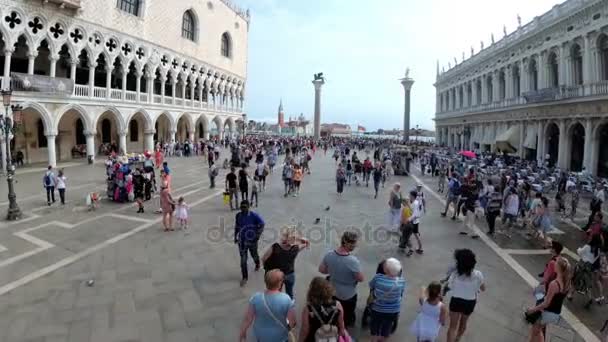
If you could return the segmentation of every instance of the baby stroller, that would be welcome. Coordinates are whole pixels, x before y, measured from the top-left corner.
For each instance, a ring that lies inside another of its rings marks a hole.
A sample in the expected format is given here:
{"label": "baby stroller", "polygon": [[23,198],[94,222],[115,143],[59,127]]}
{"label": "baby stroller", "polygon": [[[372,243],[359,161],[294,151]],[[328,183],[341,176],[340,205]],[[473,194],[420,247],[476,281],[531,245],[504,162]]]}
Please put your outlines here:
{"label": "baby stroller", "polygon": [[[585,295],[588,299],[587,303],[585,304],[585,308],[589,308],[593,302],[591,292],[593,284],[593,273],[592,266],[590,263],[579,261],[575,264],[573,272],[572,281],[573,290],[582,295]],[[572,300],[571,295],[567,299]]]}

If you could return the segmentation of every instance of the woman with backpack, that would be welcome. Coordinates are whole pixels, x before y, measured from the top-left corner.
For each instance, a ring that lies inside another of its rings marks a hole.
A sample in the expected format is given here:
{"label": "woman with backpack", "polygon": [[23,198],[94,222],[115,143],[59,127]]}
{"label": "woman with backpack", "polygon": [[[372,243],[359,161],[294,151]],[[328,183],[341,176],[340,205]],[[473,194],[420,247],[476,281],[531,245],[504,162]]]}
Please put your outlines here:
{"label": "woman with backpack", "polygon": [[303,342],[315,342],[334,341],[338,340],[339,336],[348,336],[344,326],[343,313],[343,309],[340,303],[334,299],[335,290],[329,281],[322,277],[316,277],[311,281],[307,295],[307,301],[306,305],[302,311],[302,324],[298,341]]}

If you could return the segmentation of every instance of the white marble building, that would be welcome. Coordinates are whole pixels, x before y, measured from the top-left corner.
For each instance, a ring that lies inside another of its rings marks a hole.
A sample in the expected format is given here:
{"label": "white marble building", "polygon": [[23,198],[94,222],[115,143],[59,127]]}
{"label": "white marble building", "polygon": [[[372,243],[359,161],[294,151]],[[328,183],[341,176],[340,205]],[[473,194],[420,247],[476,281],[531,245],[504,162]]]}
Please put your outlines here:
{"label": "white marble building", "polygon": [[97,155],[101,144],[115,144],[121,151],[140,152],[153,149],[155,141],[208,139],[210,135],[236,134],[237,121],[242,120],[247,68],[249,13],[239,9],[228,0],[43,0],[0,0],[0,67],[3,89],[10,87],[13,91],[13,103],[22,105],[24,121],[17,131],[12,142],[12,153],[23,151],[26,163],[44,162],[54,166],[58,161],[72,160],[74,147],[86,150],[86,155]]}
{"label": "white marble building", "polygon": [[502,150],[516,153],[525,158],[543,161],[548,158],[549,162],[566,169],[580,170],[584,167],[595,175],[608,176],[608,0],[568,0],[507,35],[477,53],[471,48],[471,57],[443,72],[437,70],[436,93],[436,139],[441,144],[459,149]]}

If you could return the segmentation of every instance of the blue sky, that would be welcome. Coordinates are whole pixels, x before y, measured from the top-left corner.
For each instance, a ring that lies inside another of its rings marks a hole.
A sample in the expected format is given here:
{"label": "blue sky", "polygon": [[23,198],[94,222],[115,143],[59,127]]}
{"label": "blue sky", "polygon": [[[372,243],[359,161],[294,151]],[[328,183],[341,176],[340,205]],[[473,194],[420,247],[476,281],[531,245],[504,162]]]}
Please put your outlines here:
{"label": "blue sky", "polygon": [[471,45],[478,52],[481,40],[488,46],[492,32],[498,41],[502,35],[504,24],[511,33],[517,26],[517,15],[520,15],[524,24],[563,1],[555,0],[462,0],[247,0],[234,0],[241,6],[251,10],[252,17],[249,34],[249,52],[246,109],[248,118],[276,122],[277,105],[282,97],[287,117],[302,114],[312,119],[314,104],[314,89],[311,81],[314,73],[323,71],[328,81],[323,89],[323,103],[322,122],[339,122],[366,126],[368,130],[402,128],[403,90],[398,80],[408,66],[411,70],[410,74],[416,81],[412,90],[411,125],[434,130],[435,92],[433,85],[436,74],[436,62],[443,66],[454,62],[454,57],[461,61],[463,51],[468,59]]}

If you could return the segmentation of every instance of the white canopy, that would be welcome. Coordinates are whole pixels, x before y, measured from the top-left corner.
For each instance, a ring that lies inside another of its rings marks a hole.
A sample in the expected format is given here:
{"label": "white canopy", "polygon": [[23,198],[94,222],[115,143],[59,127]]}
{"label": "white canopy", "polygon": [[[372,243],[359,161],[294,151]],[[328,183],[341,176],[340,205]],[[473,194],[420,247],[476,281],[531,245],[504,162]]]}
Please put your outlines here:
{"label": "white canopy", "polygon": [[519,147],[519,142],[521,134],[521,130],[519,125],[514,125],[508,129],[504,132],[497,136],[496,141],[496,148],[504,152],[513,153],[517,151]]}
{"label": "white canopy", "polygon": [[533,149],[537,149],[537,131],[536,127],[528,126],[526,130],[526,134],[523,146],[524,148]]}

